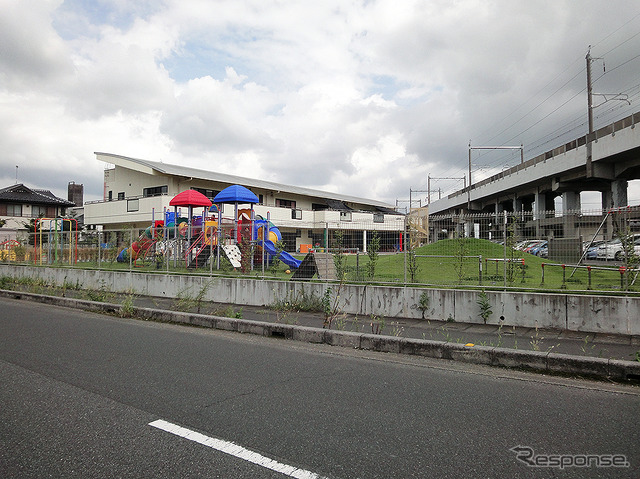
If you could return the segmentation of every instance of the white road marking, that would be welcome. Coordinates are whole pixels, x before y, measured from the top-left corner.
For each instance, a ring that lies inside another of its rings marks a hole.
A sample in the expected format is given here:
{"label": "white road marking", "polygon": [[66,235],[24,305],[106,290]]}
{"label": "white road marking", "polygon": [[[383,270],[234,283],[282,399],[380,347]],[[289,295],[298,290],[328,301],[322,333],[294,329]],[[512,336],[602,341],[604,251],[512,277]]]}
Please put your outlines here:
{"label": "white road marking", "polygon": [[252,463],[297,479],[325,479],[315,473],[279,462],[269,458],[231,442],[210,437],[183,427],[168,422],[163,420],[157,420],[148,424],[151,426],[206,446],[219,451],[247,461]]}

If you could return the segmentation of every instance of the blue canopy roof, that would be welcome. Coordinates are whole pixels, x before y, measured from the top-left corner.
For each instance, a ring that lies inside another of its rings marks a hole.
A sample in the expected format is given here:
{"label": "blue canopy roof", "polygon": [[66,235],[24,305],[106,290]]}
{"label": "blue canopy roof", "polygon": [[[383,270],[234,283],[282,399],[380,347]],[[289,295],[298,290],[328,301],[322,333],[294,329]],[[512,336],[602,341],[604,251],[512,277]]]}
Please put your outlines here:
{"label": "blue canopy roof", "polygon": [[248,189],[240,185],[231,185],[216,195],[213,201],[215,203],[251,203],[249,204],[259,203],[258,197]]}

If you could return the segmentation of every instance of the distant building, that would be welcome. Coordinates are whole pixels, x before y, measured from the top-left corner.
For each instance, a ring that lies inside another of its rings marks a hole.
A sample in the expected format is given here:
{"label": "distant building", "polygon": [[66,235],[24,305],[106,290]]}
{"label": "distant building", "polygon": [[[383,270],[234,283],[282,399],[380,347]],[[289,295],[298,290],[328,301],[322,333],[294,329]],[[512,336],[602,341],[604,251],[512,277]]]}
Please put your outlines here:
{"label": "distant building", "polygon": [[75,203],[56,197],[50,190],[32,189],[22,184],[17,184],[0,189],[0,220],[4,221],[4,225],[0,229],[0,243],[9,240],[25,240],[28,232],[29,219],[41,217],[52,218],[65,216],[68,208],[73,207]]}
{"label": "distant building", "polygon": [[[104,172],[104,196],[102,200],[86,202],[84,209],[84,224],[100,226],[105,230],[116,230],[132,226],[140,229],[145,228],[155,219],[161,219],[165,210],[174,211],[168,204],[172,198],[184,190],[193,189],[212,199],[226,187],[236,184],[249,188],[259,199],[259,204],[254,207],[256,214],[266,218],[269,213],[272,222],[281,231],[286,250],[292,251],[301,249],[301,245],[324,245],[334,230],[341,230],[343,234],[343,246],[347,248],[357,248],[364,252],[372,233],[376,232],[381,239],[382,250],[391,250],[402,243],[401,236],[405,226],[404,215],[395,211],[394,207],[384,202],[261,180],[241,177],[205,170],[97,152],[97,159],[108,165]],[[233,206],[227,204],[223,211],[223,216],[233,216]]]}
{"label": "distant building", "polygon": [[83,207],[83,184],[77,184],[74,182],[68,182],[68,201],[72,202],[77,207]]}

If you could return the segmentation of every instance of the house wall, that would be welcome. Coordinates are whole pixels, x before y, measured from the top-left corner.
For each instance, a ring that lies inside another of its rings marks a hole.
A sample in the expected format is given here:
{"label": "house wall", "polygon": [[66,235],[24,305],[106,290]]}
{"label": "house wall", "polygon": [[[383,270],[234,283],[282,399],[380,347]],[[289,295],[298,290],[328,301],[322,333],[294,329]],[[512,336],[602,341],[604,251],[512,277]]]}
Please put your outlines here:
{"label": "house wall", "polygon": [[145,188],[155,187],[167,185],[169,193],[172,197],[179,193],[177,181],[174,179],[165,175],[149,175],[129,169],[121,167],[104,170],[104,185],[105,183],[104,201],[108,200],[108,192],[112,190],[112,197],[115,201],[118,197],[118,193],[125,192],[125,198],[131,197],[142,196]]}

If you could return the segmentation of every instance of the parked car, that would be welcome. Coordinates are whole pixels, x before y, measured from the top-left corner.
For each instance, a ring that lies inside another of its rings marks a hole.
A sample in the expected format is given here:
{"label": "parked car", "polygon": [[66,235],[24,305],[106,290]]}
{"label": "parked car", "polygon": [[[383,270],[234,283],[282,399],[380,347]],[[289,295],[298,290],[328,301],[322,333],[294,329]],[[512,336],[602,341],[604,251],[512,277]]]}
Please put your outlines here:
{"label": "parked car", "polygon": [[548,251],[548,242],[545,240],[529,248],[528,252],[531,254],[538,256],[542,256],[540,254],[543,249],[547,249],[547,253]]}
{"label": "parked car", "polygon": [[533,241],[527,246],[523,249],[523,251],[531,254],[535,254],[533,251],[544,243],[545,243],[545,240],[536,240],[534,241]]}
{"label": "parked car", "polygon": [[599,246],[606,242],[601,240],[600,241],[588,242],[583,243],[583,249],[587,248],[586,249],[586,253],[585,258],[591,260],[598,259],[598,252]]}
{"label": "parked car", "polygon": [[[632,254],[636,256],[640,256],[640,237],[639,237],[635,239],[633,246],[633,252]],[[621,260],[624,259],[625,255],[625,251],[623,249],[619,255]]]}
{"label": "parked car", "polygon": [[536,254],[538,256],[544,258],[548,258],[548,242],[545,242],[545,244],[539,248]]}
{"label": "parked car", "polygon": [[[598,247],[597,259],[612,260],[621,261],[624,257],[624,249],[621,240],[618,238],[604,243]],[[634,244],[640,239],[640,235],[634,235]],[[635,251],[635,245],[634,248]]]}

